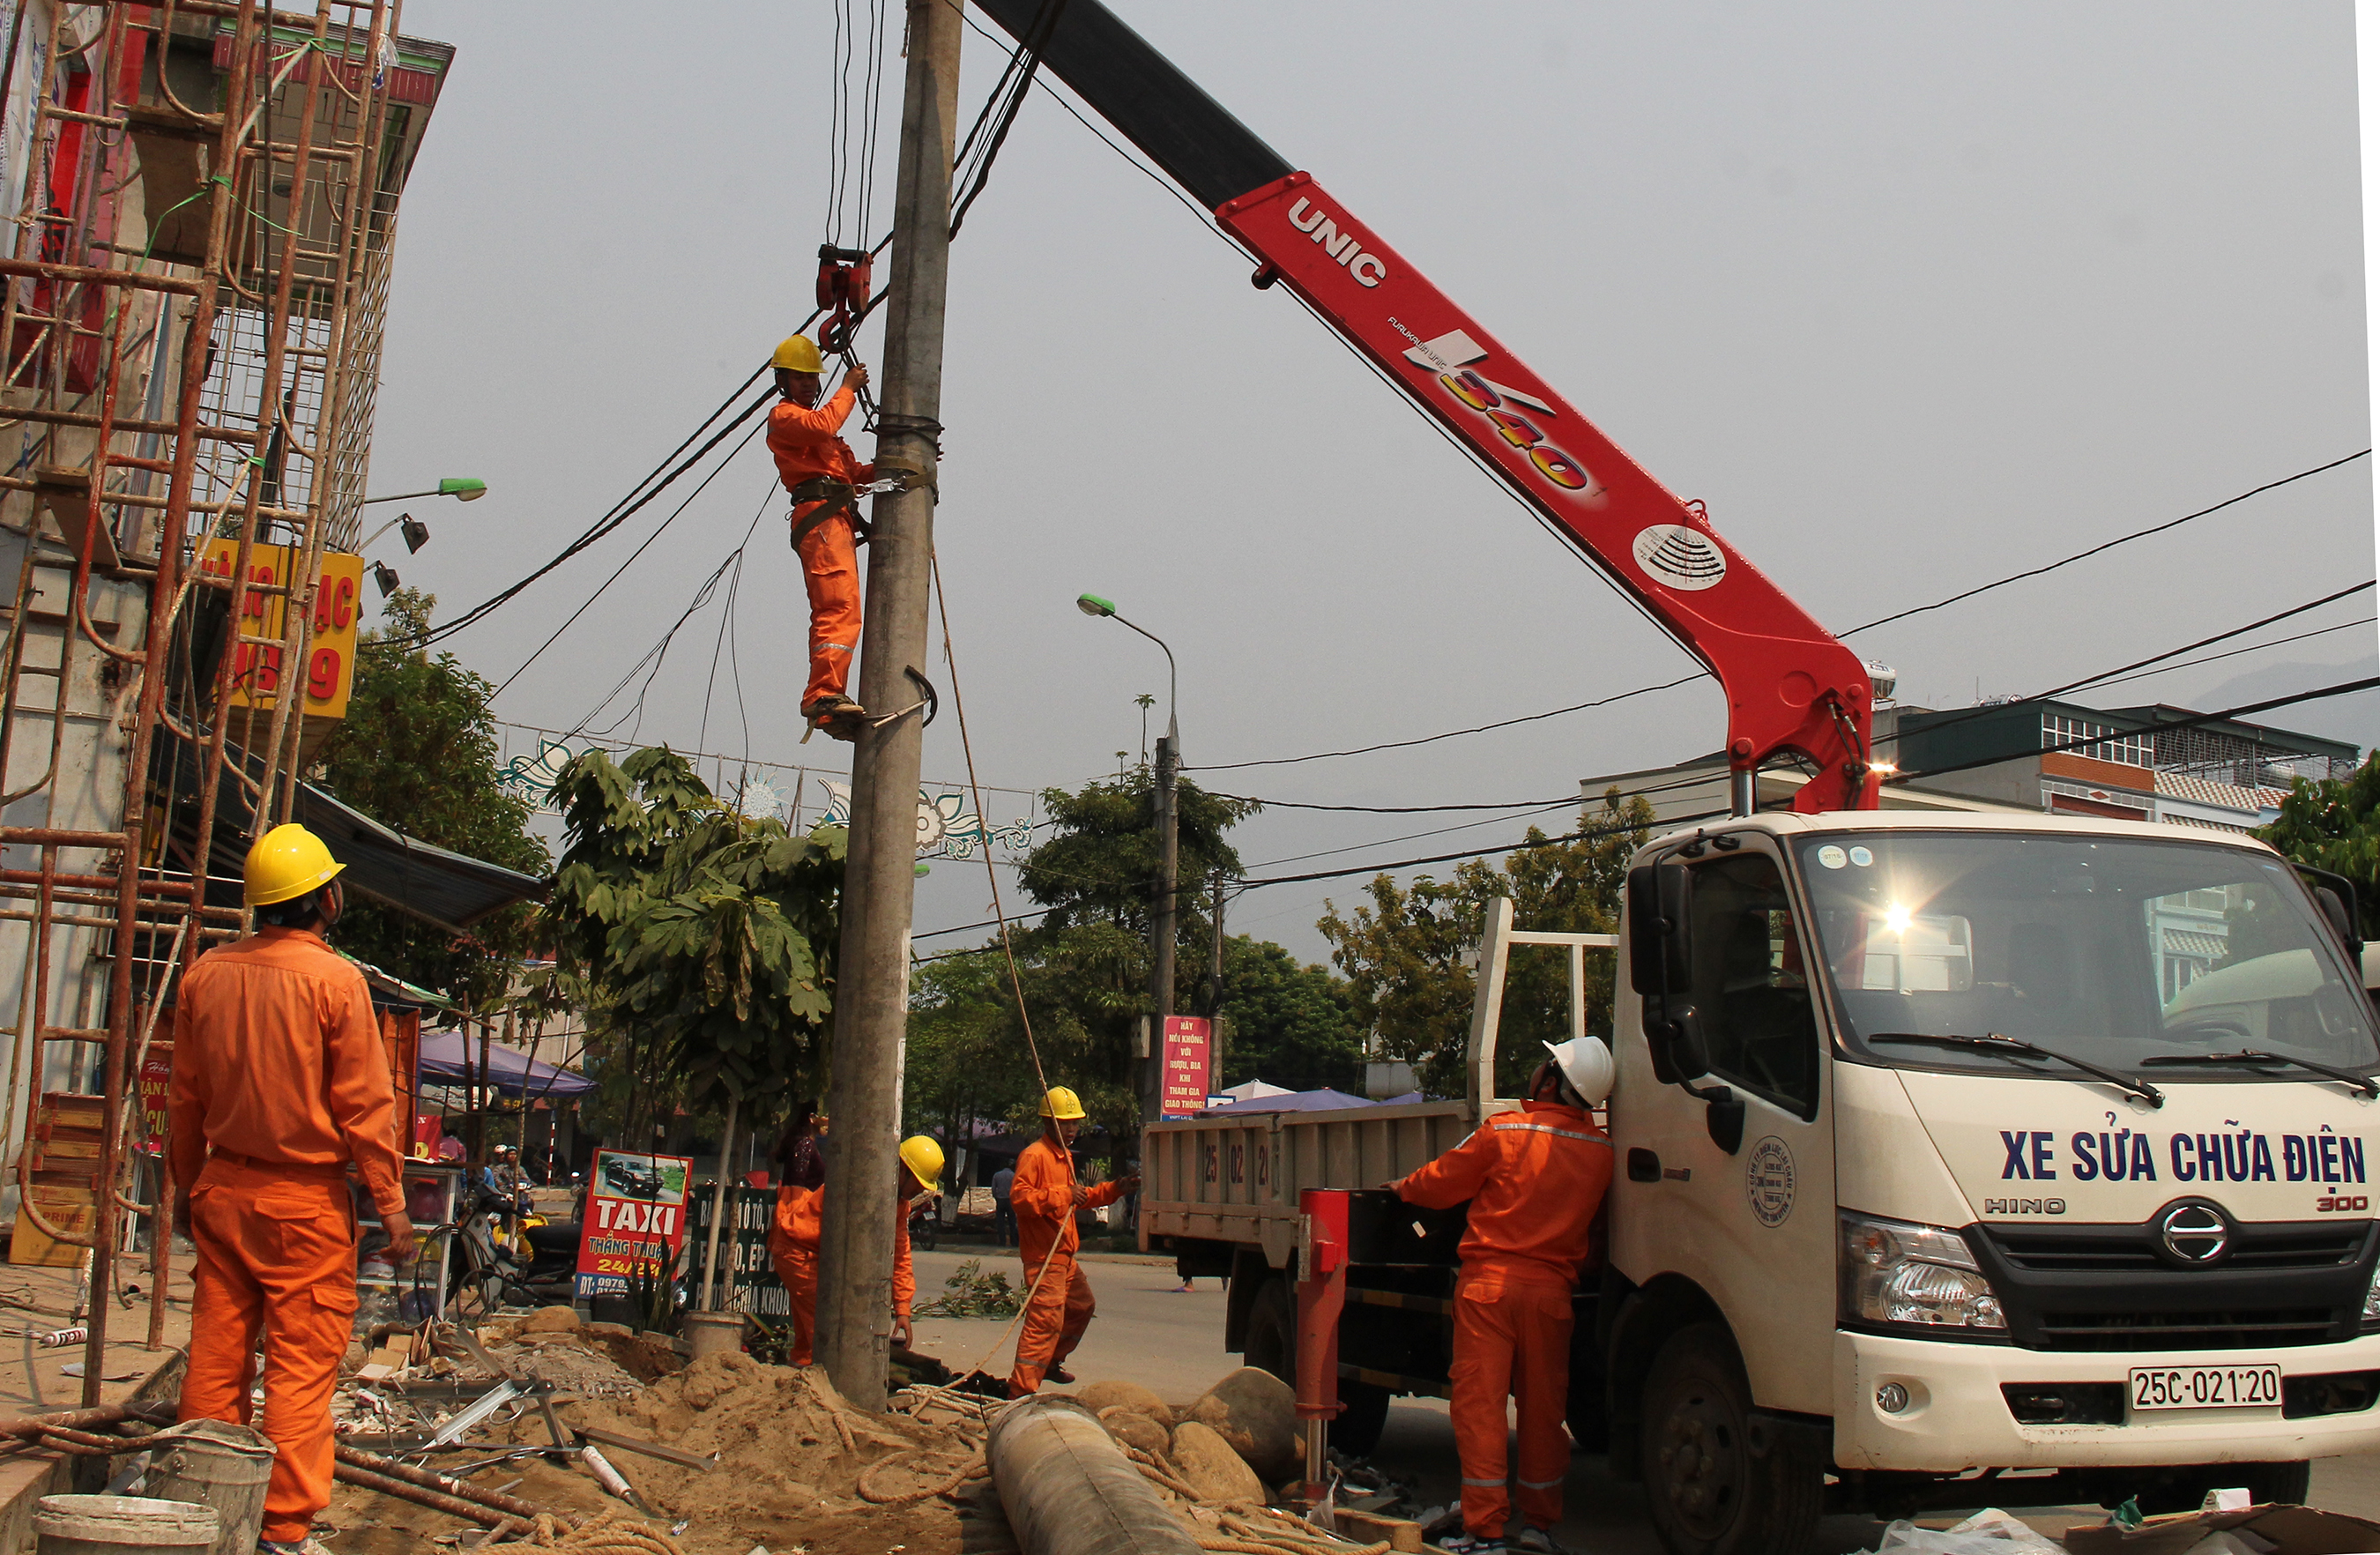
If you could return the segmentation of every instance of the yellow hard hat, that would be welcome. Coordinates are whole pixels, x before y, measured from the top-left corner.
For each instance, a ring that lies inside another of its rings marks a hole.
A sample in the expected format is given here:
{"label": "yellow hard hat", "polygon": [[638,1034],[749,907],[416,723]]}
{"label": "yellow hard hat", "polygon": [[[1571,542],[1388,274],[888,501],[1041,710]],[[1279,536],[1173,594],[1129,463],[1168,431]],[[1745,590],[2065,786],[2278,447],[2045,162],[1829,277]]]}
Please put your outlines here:
{"label": "yellow hard hat", "polygon": [[819,346],[807,336],[796,334],[787,338],[776,347],[771,359],[771,367],[804,373],[821,373],[824,368]]}
{"label": "yellow hard hat", "polygon": [[1048,1091],[1041,1105],[1040,1115],[1045,1118],[1062,1121],[1083,1119],[1086,1115],[1076,1093],[1067,1087],[1054,1087]]}
{"label": "yellow hard hat", "polygon": [[905,1139],[899,1147],[899,1158],[921,1187],[929,1192],[938,1191],[939,1180],[946,1158],[941,1145],[930,1136],[920,1135]]}
{"label": "yellow hard hat", "polygon": [[273,905],[302,896],[333,880],[346,867],[335,860],[322,841],[300,824],[289,823],[273,829],[256,842],[247,855],[244,869],[244,900],[250,907]]}

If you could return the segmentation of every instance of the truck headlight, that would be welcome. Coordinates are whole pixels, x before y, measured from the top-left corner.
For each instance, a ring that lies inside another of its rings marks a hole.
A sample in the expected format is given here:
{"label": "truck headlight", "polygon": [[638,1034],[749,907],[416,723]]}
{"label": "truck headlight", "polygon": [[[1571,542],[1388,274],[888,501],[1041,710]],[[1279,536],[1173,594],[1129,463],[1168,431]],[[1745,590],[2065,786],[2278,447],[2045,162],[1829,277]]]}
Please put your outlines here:
{"label": "truck headlight", "polygon": [[2375,1271],[2363,1301],[2361,1321],[2361,1326],[2366,1330],[2380,1329],[2380,1267],[2375,1267]]}
{"label": "truck headlight", "polygon": [[2008,1323],[2000,1302],[1961,1235],[1948,1229],[1843,1213],[1840,1217],[1841,1311],[1846,1319],[1873,1323],[1963,1329],[2005,1334]]}

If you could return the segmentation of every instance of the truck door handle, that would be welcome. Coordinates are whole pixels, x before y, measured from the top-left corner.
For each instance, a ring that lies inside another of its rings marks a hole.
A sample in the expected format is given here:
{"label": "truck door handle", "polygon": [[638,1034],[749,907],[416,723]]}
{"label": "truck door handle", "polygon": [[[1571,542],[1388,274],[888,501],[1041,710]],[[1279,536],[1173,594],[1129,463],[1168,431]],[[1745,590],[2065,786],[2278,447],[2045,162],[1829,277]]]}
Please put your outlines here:
{"label": "truck door handle", "polygon": [[1626,1168],[1629,1180],[1640,1183],[1654,1183],[1661,1180],[1662,1171],[1658,1156],[1652,1150],[1641,1148],[1631,1148],[1627,1152]]}

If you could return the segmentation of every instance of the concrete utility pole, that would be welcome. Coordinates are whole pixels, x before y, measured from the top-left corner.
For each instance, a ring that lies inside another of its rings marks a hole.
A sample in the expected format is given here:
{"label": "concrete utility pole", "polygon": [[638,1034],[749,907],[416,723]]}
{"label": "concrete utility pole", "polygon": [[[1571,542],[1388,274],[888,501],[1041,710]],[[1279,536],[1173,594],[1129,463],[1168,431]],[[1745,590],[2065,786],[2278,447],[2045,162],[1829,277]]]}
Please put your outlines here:
{"label": "concrete utility pole", "polygon": [[962,24],[959,7],[941,0],[907,0],[907,58],[876,457],[880,477],[900,468],[915,472],[910,490],[874,498],[859,688],[860,701],[877,717],[913,711],[861,731],[855,748],[850,830],[838,964],[833,1068],[830,1099],[832,1183],[822,1223],[815,1353],[837,1389],[858,1408],[886,1408],[902,1047],[905,1040],[916,853],[916,816],[922,748],[921,676],[928,663],[928,616],[949,243],[951,181]]}
{"label": "concrete utility pole", "polygon": [[1153,897],[1151,994],[1155,1008],[1150,1055],[1144,1068],[1143,1121],[1150,1124],[1160,1117],[1164,1070],[1164,1031],[1172,1006],[1176,954],[1178,826],[1176,798],[1180,756],[1177,725],[1170,716],[1167,732],[1157,744],[1155,809],[1160,848],[1159,872]]}

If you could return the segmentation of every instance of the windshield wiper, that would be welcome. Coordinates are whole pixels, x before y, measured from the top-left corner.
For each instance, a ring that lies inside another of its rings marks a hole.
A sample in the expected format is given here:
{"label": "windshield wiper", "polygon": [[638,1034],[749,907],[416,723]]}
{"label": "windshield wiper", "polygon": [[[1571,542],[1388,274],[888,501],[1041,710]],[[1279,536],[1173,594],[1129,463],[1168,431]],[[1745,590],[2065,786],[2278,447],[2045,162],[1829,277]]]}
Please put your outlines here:
{"label": "windshield wiper", "polygon": [[1864,1037],[1867,1042],[1898,1042],[1922,1044],[2050,1060],[2066,1064],[2141,1098],[2154,1108],[2161,1108],[2165,1099],[2162,1092],[2145,1080],[2036,1044],[1995,1033],[1983,1036],[1958,1034],[1882,1033]]}
{"label": "windshield wiper", "polygon": [[2355,1087],[2369,1099],[2380,1099],[2380,1083],[2368,1075],[2286,1054],[2248,1050],[2231,1053],[2156,1055],[2143,1061],[2145,1065],[2292,1065]]}

